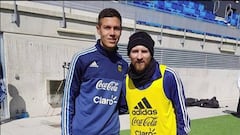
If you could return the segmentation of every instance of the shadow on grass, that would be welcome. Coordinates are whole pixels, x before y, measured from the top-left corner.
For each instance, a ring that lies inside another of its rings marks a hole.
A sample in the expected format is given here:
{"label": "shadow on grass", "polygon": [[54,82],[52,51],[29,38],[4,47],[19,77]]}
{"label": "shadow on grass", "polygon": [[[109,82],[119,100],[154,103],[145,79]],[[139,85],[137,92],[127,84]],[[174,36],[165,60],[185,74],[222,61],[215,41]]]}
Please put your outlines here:
{"label": "shadow on grass", "polygon": [[235,117],[240,118],[240,113],[235,112],[237,111],[227,110],[222,111],[227,114],[229,114]]}

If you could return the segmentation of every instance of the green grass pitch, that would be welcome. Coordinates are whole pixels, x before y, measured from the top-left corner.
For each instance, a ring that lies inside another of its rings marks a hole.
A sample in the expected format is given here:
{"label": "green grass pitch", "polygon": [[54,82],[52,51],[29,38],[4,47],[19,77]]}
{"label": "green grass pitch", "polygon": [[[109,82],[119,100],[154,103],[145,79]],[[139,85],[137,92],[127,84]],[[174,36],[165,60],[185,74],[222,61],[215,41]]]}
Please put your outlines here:
{"label": "green grass pitch", "polygon": [[[240,135],[240,118],[235,117],[231,115],[222,115],[224,116],[219,116],[206,118],[200,119],[191,120],[191,130],[190,135]],[[130,134],[129,130],[122,130],[120,133],[120,135],[130,135]]]}

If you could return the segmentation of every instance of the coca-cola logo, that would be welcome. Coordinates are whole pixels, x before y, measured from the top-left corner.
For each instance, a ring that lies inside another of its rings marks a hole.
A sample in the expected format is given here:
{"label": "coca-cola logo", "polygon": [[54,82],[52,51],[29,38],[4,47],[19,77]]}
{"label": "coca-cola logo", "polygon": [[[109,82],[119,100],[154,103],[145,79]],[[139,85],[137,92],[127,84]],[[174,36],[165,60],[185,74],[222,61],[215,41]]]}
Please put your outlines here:
{"label": "coca-cola logo", "polygon": [[103,82],[103,80],[99,80],[96,85],[96,89],[99,90],[114,91],[115,93],[118,89],[118,84],[119,86],[118,82],[110,81],[112,82]]}
{"label": "coca-cola logo", "polygon": [[157,126],[157,117],[153,117],[149,116],[151,117],[140,118],[136,117],[133,117],[132,122],[131,121],[132,126],[151,126],[149,127]]}

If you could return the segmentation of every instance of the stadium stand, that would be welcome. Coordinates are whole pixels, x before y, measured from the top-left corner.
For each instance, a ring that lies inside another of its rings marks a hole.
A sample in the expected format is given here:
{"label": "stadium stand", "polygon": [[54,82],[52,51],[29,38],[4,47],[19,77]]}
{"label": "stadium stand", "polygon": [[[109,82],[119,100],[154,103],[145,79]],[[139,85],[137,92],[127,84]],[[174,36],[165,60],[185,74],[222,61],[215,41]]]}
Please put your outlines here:
{"label": "stadium stand", "polygon": [[[230,25],[239,29],[240,22],[240,18],[238,14],[232,13],[227,19],[227,21],[220,20],[214,19],[217,17],[210,11],[205,9],[203,4],[197,2],[189,1],[182,1],[178,0],[174,1],[142,1],[135,0],[131,1],[127,1],[127,4],[139,7],[145,8],[162,12],[167,12],[173,14],[174,14],[193,19],[200,20],[224,26]],[[147,26],[161,27],[162,24],[159,24],[151,22],[145,22],[141,20],[137,20],[137,23],[140,24],[149,25]],[[212,33],[207,32],[206,34],[211,36],[220,37],[224,36],[223,37],[236,40],[239,38],[237,37],[233,37],[225,35],[220,35]],[[167,28],[175,30],[180,30],[182,32],[183,28],[173,26],[163,25],[163,28]],[[188,29],[187,30],[187,31],[199,34],[203,34],[204,32],[203,31],[199,31]]]}

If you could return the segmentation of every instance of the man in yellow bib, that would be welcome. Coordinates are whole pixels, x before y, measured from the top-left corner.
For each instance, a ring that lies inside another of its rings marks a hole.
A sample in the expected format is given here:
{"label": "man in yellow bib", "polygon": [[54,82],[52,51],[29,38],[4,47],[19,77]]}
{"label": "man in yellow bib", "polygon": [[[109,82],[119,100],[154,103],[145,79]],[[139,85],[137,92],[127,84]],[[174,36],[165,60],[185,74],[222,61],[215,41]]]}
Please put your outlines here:
{"label": "man in yellow bib", "polygon": [[[170,68],[164,65],[159,64],[153,57],[154,51],[154,41],[148,33],[144,32],[137,32],[130,36],[127,49],[128,49],[128,55],[131,61],[125,83],[126,91],[123,91],[123,99],[121,102],[121,112],[128,111],[130,118],[130,127],[131,135],[187,135],[190,131],[190,120],[186,109],[185,102],[185,98],[183,86],[181,81],[177,74]],[[122,109],[125,107],[126,110]],[[126,104],[125,99],[127,102]]]}

